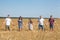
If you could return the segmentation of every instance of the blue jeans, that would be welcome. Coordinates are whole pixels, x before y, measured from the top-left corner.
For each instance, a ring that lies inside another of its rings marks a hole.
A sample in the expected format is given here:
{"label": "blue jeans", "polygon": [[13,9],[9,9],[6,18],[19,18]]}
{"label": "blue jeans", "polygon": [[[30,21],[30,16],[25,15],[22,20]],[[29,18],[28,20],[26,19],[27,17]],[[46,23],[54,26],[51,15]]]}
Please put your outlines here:
{"label": "blue jeans", "polygon": [[51,24],[50,25],[50,29],[53,29],[54,26]]}
{"label": "blue jeans", "polygon": [[40,29],[44,30],[44,26],[39,24],[39,26],[38,27],[40,31]]}

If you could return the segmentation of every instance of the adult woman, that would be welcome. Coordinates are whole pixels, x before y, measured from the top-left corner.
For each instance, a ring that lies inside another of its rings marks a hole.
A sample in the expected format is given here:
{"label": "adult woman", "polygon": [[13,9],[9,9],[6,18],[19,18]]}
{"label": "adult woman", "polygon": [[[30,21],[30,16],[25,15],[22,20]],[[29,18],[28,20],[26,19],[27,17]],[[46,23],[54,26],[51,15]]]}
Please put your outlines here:
{"label": "adult woman", "polygon": [[22,30],[23,20],[22,22],[22,17],[20,16],[18,20],[18,23],[19,31]]}

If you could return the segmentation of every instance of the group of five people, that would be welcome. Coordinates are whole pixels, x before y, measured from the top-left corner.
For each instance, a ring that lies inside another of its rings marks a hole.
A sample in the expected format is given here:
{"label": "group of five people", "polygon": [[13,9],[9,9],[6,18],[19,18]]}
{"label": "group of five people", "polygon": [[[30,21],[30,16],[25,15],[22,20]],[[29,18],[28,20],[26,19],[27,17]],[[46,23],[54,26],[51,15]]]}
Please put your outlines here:
{"label": "group of five people", "polygon": [[[38,27],[39,31],[40,29],[44,30],[44,19],[41,15],[38,20]],[[6,28],[4,29],[8,30],[6,29],[10,30],[10,24],[12,23],[13,25],[13,23],[11,19],[9,14],[8,16],[5,20],[6,26],[5,25]],[[23,20],[21,16],[18,18],[18,25],[19,31],[21,31],[23,26]],[[49,23],[50,29],[51,30],[53,31],[54,23],[54,17],[53,19],[52,14],[49,19]],[[33,30],[33,23],[30,17],[28,24],[29,30]]]}

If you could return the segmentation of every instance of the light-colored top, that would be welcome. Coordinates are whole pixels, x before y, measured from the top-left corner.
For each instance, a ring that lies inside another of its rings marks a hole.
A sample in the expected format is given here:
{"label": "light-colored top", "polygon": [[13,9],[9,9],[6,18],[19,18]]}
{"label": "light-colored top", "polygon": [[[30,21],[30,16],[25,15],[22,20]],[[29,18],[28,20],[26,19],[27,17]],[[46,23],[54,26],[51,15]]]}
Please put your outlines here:
{"label": "light-colored top", "polygon": [[33,30],[33,24],[31,23],[29,23],[29,29],[32,30]]}
{"label": "light-colored top", "polygon": [[42,18],[38,20],[40,25],[44,25],[44,19]]}
{"label": "light-colored top", "polygon": [[18,20],[18,23],[21,24],[22,24],[22,20]]}
{"label": "light-colored top", "polygon": [[10,18],[6,18],[5,21],[6,21],[6,25],[10,25],[11,21],[11,19]]}

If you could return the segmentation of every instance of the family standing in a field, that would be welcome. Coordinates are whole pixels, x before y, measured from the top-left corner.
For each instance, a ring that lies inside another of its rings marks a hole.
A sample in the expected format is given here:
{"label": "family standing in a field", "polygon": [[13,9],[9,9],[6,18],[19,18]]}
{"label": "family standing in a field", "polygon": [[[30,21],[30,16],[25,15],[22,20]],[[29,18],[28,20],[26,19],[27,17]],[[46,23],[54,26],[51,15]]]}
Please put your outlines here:
{"label": "family standing in a field", "polygon": [[[48,23],[47,23],[44,21],[44,18],[41,15],[40,18],[38,19],[38,28],[39,30],[41,29],[42,30],[44,31],[45,28],[44,28],[44,23],[47,26]],[[7,18],[6,18],[4,23],[6,23],[5,30],[7,30],[8,29],[10,31],[10,26],[12,22],[12,24],[14,25],[10,17],[10,15],[7,16]],[[50,18],[49,18],[49,26],[50,26],[50,30],[53,31],[53,28],[54,28],[54,18],[52,17],[52,15],[50,16]],[[23,18],[20,16],[18,20],[18,27],[20,32],[22,30],[22,27],[23,27]],[[29,28],[29,30],[33,30],[33,23],[31,19],[30,18],[28,23],[28,28]],[[45,22],[45,23],[44,22]]]}

